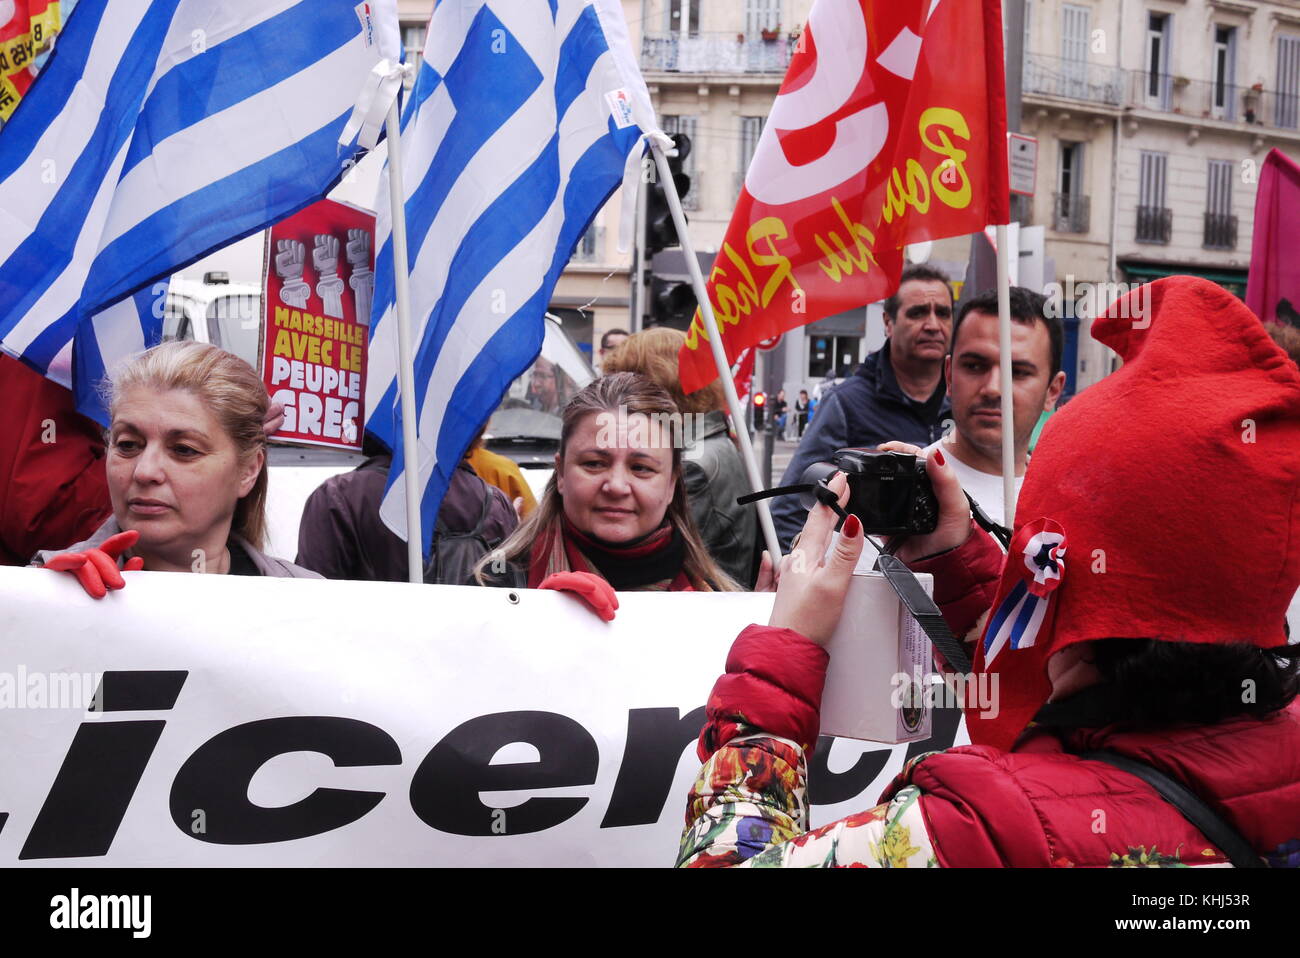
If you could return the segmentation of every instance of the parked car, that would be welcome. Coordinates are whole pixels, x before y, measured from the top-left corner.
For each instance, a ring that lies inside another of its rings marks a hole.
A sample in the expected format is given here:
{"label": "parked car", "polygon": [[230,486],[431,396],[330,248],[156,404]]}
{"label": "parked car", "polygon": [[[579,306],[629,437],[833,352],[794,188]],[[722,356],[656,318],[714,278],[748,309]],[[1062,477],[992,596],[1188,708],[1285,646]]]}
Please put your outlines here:
{"label": "parked car", "polygon": [[[515,461],[537,497],[541,495],[551,475],[559,445],[561,422],[559,413],[566,401],[595,378],[592,366],[564,331],[559,319],[547,313],[543,347],[537,361],[510,385],[500,406],[491,417],[484,441],[488,448]],[[195,340],[220,346],[258,367],[260,347],[261,290],[253,285],[172,278],[164,318],[163,340]],[[326,479],[359,466],[365,457],[346,450],[275,443],[274,438],[269,446],[268,552],[290,559],[297,553],[298,528],[306,499]]]}
{"label": "parked car", "polygon": [[565,332],[558,318],[547,313],[545,334],[541,353],[533,365],[511,384],[497,410],[490,419],[484,437],[484,445],[490,450],[513,460],[520,468],[535,496],[540,497],[554,469],[554,457],[558,451],[561,432],[560,412],[567,401],[596,377],[589,362]]}

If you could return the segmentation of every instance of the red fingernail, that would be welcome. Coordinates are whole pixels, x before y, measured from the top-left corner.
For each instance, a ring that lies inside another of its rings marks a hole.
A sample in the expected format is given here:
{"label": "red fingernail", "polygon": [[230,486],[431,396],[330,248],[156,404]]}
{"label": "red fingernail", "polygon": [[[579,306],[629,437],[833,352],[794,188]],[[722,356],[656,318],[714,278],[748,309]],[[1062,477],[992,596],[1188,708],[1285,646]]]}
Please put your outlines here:
{"label": "red fingernail", "polygon": [[862,533],[862,526],[860,521],[856,514],[851,514],[844,524],[842,530],[842,535],[846,538],[851,539],[855,539]]}
{"label": "red fingernail", "polygon": [[934,455],[937,462],[940,466],[945,466],[945,459],[941,451],[937,447],[934,451]]}

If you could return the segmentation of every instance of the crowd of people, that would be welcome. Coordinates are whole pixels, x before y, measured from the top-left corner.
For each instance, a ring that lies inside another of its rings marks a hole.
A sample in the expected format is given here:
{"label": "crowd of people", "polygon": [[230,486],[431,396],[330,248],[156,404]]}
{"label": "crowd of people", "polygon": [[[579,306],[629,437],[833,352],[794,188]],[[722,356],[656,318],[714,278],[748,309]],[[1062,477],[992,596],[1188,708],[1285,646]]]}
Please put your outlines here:
{"label": "crowd of people", "polygon": [[[941,507],[937,531],[890,545],[914,569],[934,574],[936,602],[980,669],[1003,676],[1000,719],[968,721],[972,746],[913,759],[876,809],[809,832],[805,782],[827,662],[823,647],[838,621],[850,575],[870,550],[860,520],[784,496],[773,510],[786,559],[764,562],[754,506],[735,501],[750,491],[718,384],[686,396],[676,373],[683,334],[666,328],[604,337],[600,377],[571,397],[558,395],[544,368],[534,370],[528,402],[559,414],[562,426],[554,473],[536,503],[513,463],[471,443],[441,506],[425,582],[562,590],[610,621],[620,591],[776,591],[771,623],[742,632],[710,700],[699,752],[706,764],[691,795],[679,864],[1043,865],[1233,861],[1232,835],[1273,864],[1300,865],[1300,656],[1289,643],[1284,614],[1300,583],[1300,504],[1300,373],[1295,330],[1265,327],[1233,297],[1207,282],[1178,277],[1152,285],[1153,320],[1143,327],[1108,313],[1093,330],[1125,360],[1124,368],[1066,403],[1029,456],[1030,435],[1063,394],[1063,326],[1033,291],[1012,289],[1012,368],[1017,508],[1009,555],[971,519],[967,493],[995,523],[1003,523],[997,296],[987,293],[955,306],[943,274],[913,265],[885,305],[886,343],[822,401],[781,484],[845,447],[889,448],[922,456]],[[213,345],[173,341],[143,352],[113,379],[106,438],[74,414],[56,388],[10,360],[0,360],[0,387],[24,401],[0,456],[6,474],[0,558],[73,575],[96,599],[125,586],[133,570],[290,577],[407,581],[407,547],[378,517],[392,455],[369,439],[364,464],[319,486],[304,507],[295,561],[265,554],[268,441],[279,420],[254,369]],[[1199,832],[1144,773],[1151,766],[1193,791],[1227,831]],[[1110,831],[1089,831],[1088,809],[1102,807]],[[62,441],[40,441],[52,423]],[[846,502],[844,477],[830,486]]]}

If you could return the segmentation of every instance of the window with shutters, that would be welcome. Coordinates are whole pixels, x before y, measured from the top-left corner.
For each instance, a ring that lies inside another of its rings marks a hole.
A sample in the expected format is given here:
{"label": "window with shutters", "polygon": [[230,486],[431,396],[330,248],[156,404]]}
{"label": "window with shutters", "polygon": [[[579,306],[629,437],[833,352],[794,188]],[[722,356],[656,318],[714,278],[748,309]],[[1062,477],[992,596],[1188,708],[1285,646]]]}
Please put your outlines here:
{"label": "window with shutters", "polygon": [[1237,32],[1235,27],[1215,26],[1211,68],[1212,69],[1211,110],[1214,117],[1228,120],[1235,119],[1237,101],[1239,97],[1235,81],[1236,67],[1235,61]]}
{"label": "window with shutters", "polygon": [[696,165],[696,159],[700,146],[696,138],[697,116],[663,115],[661,118],[663,131],[668,134],[683,133],[692,141],[692,149],[682,163],[682,172],[690,178],[690,189],[681,199],[683,210],[699,210],[699,198],[701,194],[699,176]]}
{"label": "window with shutters", "polygon": [[1054,196],[1053,229],[1062,232],[1087,233],[1089,229],[1090,197],[1083,194],[1083,158],[1084,144],[1076,142],[1061,141],[1059,145],[1059,165],[1057,190]]}
{"label": "window with shutters", "polygon": [[1067,3],[1062,5],[1062,84],[1061,95],[1077,98],[1085,98],[1087,93],[1087,67],[1090,24],[1090,9],[1085,6]]}
{"label": "window with shutters", "polygon": [[740,116],[740,149],[738,161],[738,167],[734,187],[734,193],[738,197],[744,181],[745,176],[755,153],[765,120],[764,116]]}
{"label": "window with shutters", "polygon": [[1170,240],[1172,212],[1166,205],[1167,154],[1141,150],[1139,168],[1139,204],[1137,209],[1136,242],[1167,244]]}
{"label": "window with shutters", "polygon": [[1210,160],[1208,165],[1207,206],[1204,218],[1203,244],[1205,248],[1230,250],[1236,248],[1237,236],[1237,219],[1232,212],[1232,182],[1235,165],[1231,160]]}
{"label": "window with shutters", "polygon": [[666,7],[667,17],[667,31],[672,34],[683,34],[689,36],[696,36],[699,32],[699,24],[700,0],[669,0]]}
{"label": "window with shutters", "polygon": [[1170,108],[1171,94],[1171,86],[1169,74],[1169,46],[1171,19],[1169,14],[1149,13],[1148,18],[1146,40],[1146,65],[1144,83],[1144,93],[1149,106],[1166,111]]}
{"label": "window with shutters", "polygon": [[426,41],[427,27],[425,23],[404,23],[401,28],[403,45],[407,64],[411,65],[413,69],[405,84],[408,89],[412,87],[415,81],[415,77],[419,70],[422,59],[422,52]]}
{"label": "window with shutters", "polygon": [[746,0],[745,9],[745,34],[747,38],[758,38],[764,30],[772,31],[781,28],[781,0]]}
{"label": "window with shutters", "polygon": [[1283,35],[1278,37],[1276,94],[1274,110],[1274,121],[1276,126],[1289,129],[1300,128],[1300,37]]}

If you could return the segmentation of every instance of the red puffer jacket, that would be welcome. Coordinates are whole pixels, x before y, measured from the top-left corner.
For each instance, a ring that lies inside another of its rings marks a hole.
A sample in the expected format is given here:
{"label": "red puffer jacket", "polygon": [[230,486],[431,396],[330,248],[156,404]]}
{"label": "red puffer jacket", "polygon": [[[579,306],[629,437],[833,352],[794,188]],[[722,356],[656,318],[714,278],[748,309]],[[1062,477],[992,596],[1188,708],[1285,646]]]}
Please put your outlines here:
{"label": "red puffer jacket", "polygon": [[[1143,761],[1188,787],[1247,839],[1273,866],[1300,866],[1300,701],[1265,719],[1241,718],[1214,725],[1135,732],[1111,728],[1072,732],[1065,741],[1042,729],[1025,733],[1010,751],[984,746],[965,746],[914,758],[881,797],[881,806],[809,833],[807,819],[805,759],[817,737],[820,699],[828,657],[824,650],[791,630],[752,626],[735,641],[724,674],[711,694],[699,751],[706,764],[691,795],[679,864],[698,866],[747,864],[912,865],[1009,867],[1226,864],[1226,857],[1145,782],[1109,765],[1079,758],[1076,752],[1108,750]],[[978,605],[970,571],[980,571],[979,540],[970,543],[928,569],[965,586],[945,598],[961,598],[966,618]],[[944,608],[955,633],[964,634],[963,626]]]}

